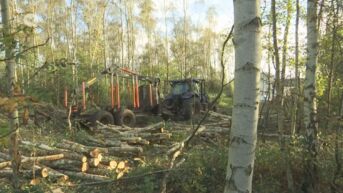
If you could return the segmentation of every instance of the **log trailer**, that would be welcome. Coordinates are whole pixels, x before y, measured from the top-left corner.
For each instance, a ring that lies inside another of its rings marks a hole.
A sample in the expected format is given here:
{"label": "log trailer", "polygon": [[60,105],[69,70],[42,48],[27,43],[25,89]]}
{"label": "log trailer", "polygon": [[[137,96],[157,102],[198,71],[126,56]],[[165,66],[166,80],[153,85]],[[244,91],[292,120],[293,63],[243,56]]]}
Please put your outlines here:
{"label": "log trailer", "polygon": [[[136,124],[136,114],[141,113],[146,113],[156,115],[160,114],[160,107],[159,103],[160,99],[159,90],[160,79],[141,75],[127,68],[123,68],[116,65],[111,65],[111,67],[107,68],[95,77],[87,81],[83,81],[80,88],[73,89],[71,93],[65,87],[64,94],[64,107],[68,109],[70,117],[78,119],[94,126],[98,121],[104,124],[109,124],[124,125],[132,127]],[[91,108],[87,107],[87,97],[90,93],[88,92],[91,86],[102,79],[109,76],[110,82],[109,90],[110,104],[108,104],[102,108],[97,107],[95,108]],[[127,103],[123,103],[121,99],[123,92],[129,98]],[[72,98],[69,102],[68,98]]]}

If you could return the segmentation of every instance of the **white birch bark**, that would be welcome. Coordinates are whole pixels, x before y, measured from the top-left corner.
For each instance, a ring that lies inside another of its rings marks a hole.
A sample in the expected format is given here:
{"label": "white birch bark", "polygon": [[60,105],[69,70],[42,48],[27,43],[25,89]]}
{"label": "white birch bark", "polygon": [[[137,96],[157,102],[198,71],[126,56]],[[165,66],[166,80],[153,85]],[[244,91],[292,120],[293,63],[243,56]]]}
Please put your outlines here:
{"label": "white birch bark", "polygon": [[[8,84],[7,82],[8,96],[13,98],[15,94],[15,86],[17,85],[16,81],[15,74],[16,63],[14,57],[14,39],[11,33],[11,20],[9,12],[9,5],[7,0],[1,0],[1,12],[3,27],[3,36],[6,40],[4,44],[5,44],[5,51],[6,65]],[[12,185],[15,192],[19,192],[20,188],[19,179],[19,170],[21,161],[20,156],[18,149],[19,147],[18,142],[19,128],[18,111],[16,107],[12,112],[10,112],[8,116],[9,122],[9,127],[12,132],[10,136],[9,152],[11,159],[11,166],[13,171],[12,176]]]}
{"label": "white birch bark", "polygon": [[306,73],[304,85],[304,121],[306,132],[305,137],[307,145],[307,149],[305,151],[306,160],[305,165],[305,180],[304,184],[305,192],[311,193],[312,192],[316,192],[316,185],[317,171],[316,161],[317,149],[316,145],[317,141],[317,134],[316,111],[316,103],[315,99],[316,93],[316,77],[315,79],[316,71],[318,44],[317,15],[317,0],[308,0],[307,5],[307,56]]}
{"label": "white birch bark", "polygon": [[235,26],[234,33],[235,59],[235,87],[234,96],[233,119],[230,136],[229,155],[225,188],[224,193],[252,193],[252,181],[257,135],[258,112],[259,96],[260,65],[261,57],[261,41],[260,34],[261,30],[260,7],[260,0],[236,0],[234,3],[234,22]]}

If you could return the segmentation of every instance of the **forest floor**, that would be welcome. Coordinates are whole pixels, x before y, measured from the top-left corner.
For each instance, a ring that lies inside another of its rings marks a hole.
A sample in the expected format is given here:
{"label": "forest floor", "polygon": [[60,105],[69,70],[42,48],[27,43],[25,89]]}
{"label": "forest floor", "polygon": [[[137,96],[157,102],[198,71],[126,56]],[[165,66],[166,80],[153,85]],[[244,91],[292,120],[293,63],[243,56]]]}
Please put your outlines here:
{"label": "forest floor", "polygon": [[[226,173],[230,121],[229,110],[219,107],[219,113],[212,113],[192,141],[189,147],[182,151],[176,162],[176,166],[169,170],[169,165],[172,158],[171,150],[187,138],[192,132],[196,124],[202,117],[203,113],[191,121],[183,122],[168,121],[164,123],[159,117],[140,117],[138,128],[100,125],[90,129],[66,129],[59,126],[53,118],[46,119],[40,118],[38,125],[33,122],[20,129],[20,149],[24,162],[21,169],[22,173],[22,192],[51,192],[55,193],[84,192],[103,192],[150,193],[159,192],[163,176],[166,172],[170,174],[166,184],[169,193],[222,192]],[[287,184],[283,162],[278,143],[278,136],[270,130],[262,136],[260,132],[256,153],[253,188],[255,193],[280,193],[287,192]],[[328,135],[321,138],[320,152],[319,157],[320,163],[319,168],[321,192],[330,192],[332,181],[336,168],[334,152],[333,135]],[[299,137],[289,143],[292,170],[296,188],[300,191],[303,180],[303,138]],[[9,166],[1,167],[2,163],[9,160],[3,160],[0,164],[0,192],[12,192],[9,179],[10,170]],[[4,138],[1,142],[0,152],[8,153],[8,139]],[[6,123],[3,116],[0,120],[1,132],[6,132]],[[337,190],[343,190],[343,179],[336,181]],[[231,101],[224,101],[223,106],[227,105]],[[65,156],[59,157],[60,153]],[[41,156],[41,160],[36,158]]]}

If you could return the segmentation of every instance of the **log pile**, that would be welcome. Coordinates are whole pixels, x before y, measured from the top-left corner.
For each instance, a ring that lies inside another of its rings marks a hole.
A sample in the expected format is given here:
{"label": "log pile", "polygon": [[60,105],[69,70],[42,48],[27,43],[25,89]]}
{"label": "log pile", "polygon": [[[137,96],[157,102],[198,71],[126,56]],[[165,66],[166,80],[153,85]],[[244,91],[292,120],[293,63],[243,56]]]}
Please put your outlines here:
{"label": "log pile", "polygon": [[[139,128],[131,128],[126,126],[104,125],[100,123],[90,131],[87,132],[83,131],[82,135],[69,139],[54,139],[48,141],[43,137],[41,141],[37,140],[33,141],[26,138],[21,139],[20,144],[20,150],[22,159],[20,169],[23,177],[29,180],[32,185],[39,183],[41,179],[48,179],[51,181],[62,183],[72,183],[71,179],[86,181],[105,181],[118,179],[123,177],[134,167],[141,164],[145,164],[145,158],[151,156],[164,156],[173,150],[180,141],[173,140],[172,135],[179,132],[191,133],[194,126],[180,123],[169,122],[166,127],[165,122],[160,122],[155,124]],[[219,114],[210,115],[210,120],[199,129],[197,135],[208,138],[215,134],[229,133],[230,117]],[[0,178],[9,178],[11,175],[11,160],[6,149],[0,149]]]}
{"label": "log pile", "polygon": [[[144,159],[144,149],[155,144],[159,144],[166,140],[170,139],[172,134],[163,129],[164,124],[163,122],[141,128],[131,128],[123,126],[105,125],[99,123],[97,127],[93,129],[93,134],[87,134],[83,133],[82,137],[78,136],[73,140],[63,139],[49,143],[45,142],[34,142],[22,139],[20,142],[21,158],[21,165],[20,170],[23,176],[31,180],[31,184],[36,184],[40,182],[36,178],[46,178],[57,182],[65,182],[72,178],[89,181],[101,181],[120,178],[130,171],[136,162]],[[0,152],[0,177],[10,178],[11,173],[11,162],[8,154],[8,150],[5,149]]]}

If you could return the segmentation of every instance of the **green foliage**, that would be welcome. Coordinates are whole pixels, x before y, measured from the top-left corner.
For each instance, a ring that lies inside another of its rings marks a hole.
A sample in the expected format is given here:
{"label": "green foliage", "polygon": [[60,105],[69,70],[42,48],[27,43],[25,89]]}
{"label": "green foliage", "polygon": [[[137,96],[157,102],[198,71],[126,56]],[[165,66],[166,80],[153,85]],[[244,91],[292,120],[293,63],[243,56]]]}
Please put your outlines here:
{"label": "green foliage", "polygon": [[[162,173],[159,173],[155,171],[160,171],[164,169],[160,167],[160,163],[158,163],[158,162],[154,164],[144,165],[137,168],[133,171],[129,173],[127,177],[130,180],[127,180],[120,184],[118,192],[135,193],[153,193],[158,192],[159,188],[160,181]],[[136,178],[137,176],[141,176],[142,175],[144,176]]]}
{"label": "green foliage", "polygon": [[210,193],[215,192],[222,191],[224,187],[223,179],[225,179],[226,172],[227,154],[227,149],[223,148],[209,148],[205,147],[203,148],[195,149],[187,154],[185,163],[182,164],[181,167],[172,172],[168,186],[171,190],[169,191],[172,193],[180,193],[178,192],[189,193],[193,192],[202,193]]}
{"label": "green foliage", "polygon": [[[8,123],[2,122],[4,121],[0,119],[0,136],[8,134],[10,130],[7,124]],[[9,138],[7,137],[3,138],[0,138],[0,147],[2,146],[6,146],[5,147],[9,144],[8,143]]]}

